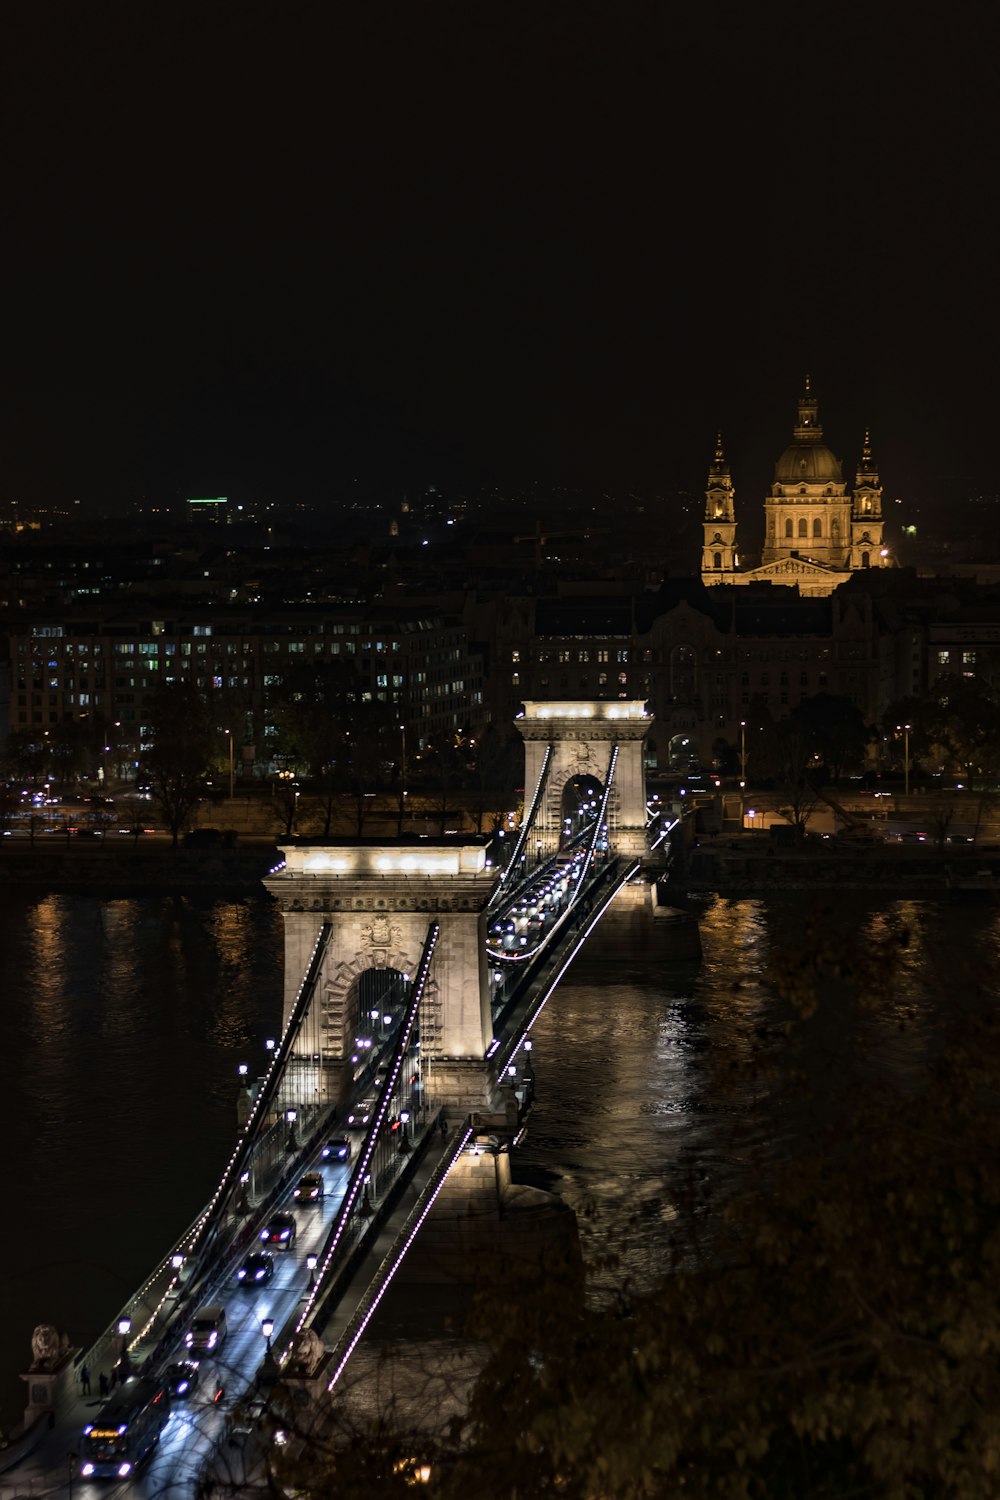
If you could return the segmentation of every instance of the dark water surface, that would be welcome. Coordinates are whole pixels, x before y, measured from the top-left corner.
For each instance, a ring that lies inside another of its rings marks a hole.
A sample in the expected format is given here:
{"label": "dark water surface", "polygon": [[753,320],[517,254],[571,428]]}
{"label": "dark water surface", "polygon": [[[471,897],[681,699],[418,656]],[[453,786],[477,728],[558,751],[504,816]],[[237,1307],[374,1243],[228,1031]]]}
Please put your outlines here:
{"label": "dark water surface", "polygon": [[[147,896],[123,901],[81,896],[21,897],[7,890],[0,912],[0,1043],[5,1214],[0,1246],[0,1424],[16,1420],[22,1404],[17,1374],[28,1361],[32,1327],[47,1320],[85,1345],[101,1330],[207,1200],[233,1143],[237,1063],[264,1068],[264,1040],[280,1026],[281,922],[266,893],[238,899]],[[995,906],[961,908],[848,892],[827,898],[808,915],[800,897],[709,901],[702,919],[703,963],[674,966],[641,951],[623,953],[620,969],[578,962],[535,1026],[537,1102],[516,1175],[555,1189],[579,1212],[586,1255],[620,1254],[615,1276],[649,1279],[664,1265],[666,1239],[680,1216],[694,1212],[703,1188],[737,1181],[804,1124],[795,1104],[777,1089],[769,1063],[781,1059],[788,1011],[765,980],[768,959],[784,942],[877,945],[905,928],[908,938],[879,976],[873,1011],[848,1032],[826,1013],[810,1025],[802,1060],[821,1107],[859,1075],[906,1074],[935,1046],[935,1020],[947,1006],[996,991],[1000,912]]]}
{"label": "dark water surface", "polygon": [[264,1041],[281,1022],[281,921],[266,894],[238,900],[159,896],[111,900],[74,895],[19,898],[7,888],[0,912],[0,1053],[5,1211],[0,1256],[0,1423],[7,1426],[23,1405],[17,1374],[30,1358],[30,1332],[38,1322],[50,1322],[83,1345],[101,1330],[204,1205],[231,1148],[236,1122],[237,1065],[242,1060],[263,1069]]}

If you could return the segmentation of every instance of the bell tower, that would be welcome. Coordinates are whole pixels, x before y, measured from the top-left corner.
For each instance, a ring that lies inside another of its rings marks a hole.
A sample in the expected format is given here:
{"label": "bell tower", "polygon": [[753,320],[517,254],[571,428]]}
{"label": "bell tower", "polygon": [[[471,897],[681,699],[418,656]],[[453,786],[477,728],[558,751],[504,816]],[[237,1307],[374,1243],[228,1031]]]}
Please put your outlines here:
{"label": "bell tower", "polygon": [[849,566],[853,570],[886,566],[889,562],[883,543],[882,492],[878,472],[871,453],[869,433],[866,429],[861,459],[856,474],[851,520],[851,543]]}
{"label": "bell tower", "polygon": [[717,438],[714,456],[709,468],[703,528],[704,534],[702,565],[702,580],[707,586],[733,581],[733,575],[738,565],[734,503],[735,493],[720,434]]}

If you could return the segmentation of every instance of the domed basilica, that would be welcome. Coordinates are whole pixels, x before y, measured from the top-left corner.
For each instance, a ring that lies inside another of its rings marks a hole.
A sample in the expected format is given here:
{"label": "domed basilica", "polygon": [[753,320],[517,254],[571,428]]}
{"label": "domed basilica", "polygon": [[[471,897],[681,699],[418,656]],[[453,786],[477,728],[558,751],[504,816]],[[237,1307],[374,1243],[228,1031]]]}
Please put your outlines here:
{"label": "domed basilica", "polygon": [[824,443],[816,403],[807,377],[792,441],[777,461],[771,492],[765,498],[765,538],[761,565],[741,570],[736,539],[735,492],[720,436],[709,472],[704,519],[702,578],[707,585],[767,582],[798,586],[801,595],[826,596],[858,570],[893,565],[883,541],[882,492],[866,432],[853,493],[848,493],[842,477],[842,463]]}

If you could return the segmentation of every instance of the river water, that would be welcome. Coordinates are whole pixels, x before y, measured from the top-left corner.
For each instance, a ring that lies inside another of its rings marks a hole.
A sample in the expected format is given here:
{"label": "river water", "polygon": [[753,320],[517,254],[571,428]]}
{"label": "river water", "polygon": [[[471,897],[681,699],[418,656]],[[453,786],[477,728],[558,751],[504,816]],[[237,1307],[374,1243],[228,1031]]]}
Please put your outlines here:
{"label": "river water", "polygon": [[[280,920],[266,892],[240,897],[145,896],[129,899],[8,893],[0,914],[0,1048],[4,1103],[5,1231],[0,1240],[0,1426],[17,1420],[32,1327],[45,1320],[86,1346],[208,1199],[233,1142],[238,1063],[263,1070],[266,1042],[280,1025],[282,960]],[[709,900],[701,915],[703,961],[677,965],[633,949],[612,968],[579,959],[534,1027],[537,1101],[515,1175],[558,1192],[578,1213],[586,1258],[599,1265],[597,1288],[627,1277],[642,1284],[664,1267],[670,1234],[700,1214],[786,1140],[810,1126],[791,1090],[776,1082],[790,1011],[767,976],[784,945],[890,952],[877,974],[873,1008],[847,1032],[826,1010],[809,1023],[795,1069],[811,1084],[811,1109],[834,1109],[840,1092],[859,1075],[911,1069],[934,1046],[935,1020],[954,999],[994,992],[1000,946],[1000,908],[888,899],[883,894],[848,892],[807,907],[799,896]]]}

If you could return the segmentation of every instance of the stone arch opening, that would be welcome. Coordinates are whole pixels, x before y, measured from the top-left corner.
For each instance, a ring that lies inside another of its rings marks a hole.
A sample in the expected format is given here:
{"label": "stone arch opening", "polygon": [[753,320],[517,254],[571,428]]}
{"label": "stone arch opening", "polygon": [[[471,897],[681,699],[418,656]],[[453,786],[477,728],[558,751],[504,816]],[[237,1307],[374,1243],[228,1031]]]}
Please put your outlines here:
{"label": "stone arch opening", "polygon": [[602,783],[594,776],[588,773],[578,773],[568,779],[563,788],[561,797],[559,849],[567,847],[580,832],[591,822],[598,812],[604,789]]}
{"label": "stone arch opening", "polygon": [[[385,962],[371,962],[369,953],[338,964],[326,977],[320,1000],[323,1069],[327,1101],[341,1106],[349,1095],[356,1077],[365,1065],[365,1053],[369,1057],[390,1040],[407,998],[406,976],[412,975],[420,953],[388,952]],[[418,1020],[420,1046],[433,1048],[439,1038],[441,1017],[441,996],[433,974],[428,978]]]}
{"label": "stone arch opening", "polygon": [[394,968],[373,966],[359,971],[348,992],[347,1009],[347,1041],[356,1043],[371,1042],[376,1047],[398,1021],[406,999],[407,983],[404,972]]}

